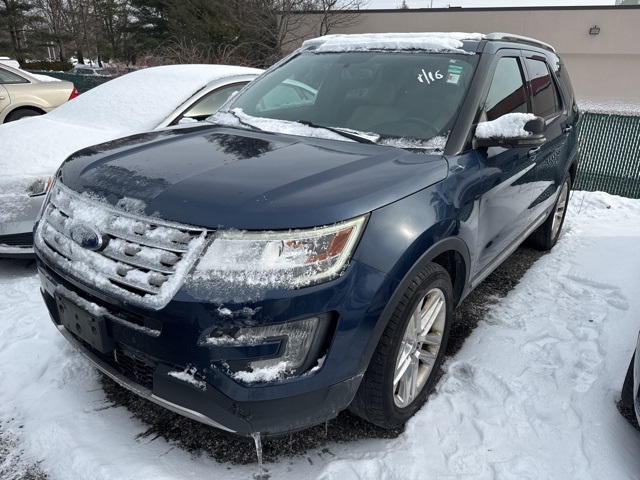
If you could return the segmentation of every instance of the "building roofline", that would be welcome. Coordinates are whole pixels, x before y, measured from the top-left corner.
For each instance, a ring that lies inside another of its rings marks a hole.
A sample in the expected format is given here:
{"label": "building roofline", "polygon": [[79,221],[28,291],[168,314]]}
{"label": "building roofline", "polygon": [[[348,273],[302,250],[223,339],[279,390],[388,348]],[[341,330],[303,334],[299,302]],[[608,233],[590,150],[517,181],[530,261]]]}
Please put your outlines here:
{"label": "building roofline", "polygon": [[[463,7],[435,8],[418,8],[400,9],[396,8],[390,9],[370,9],[348,10],[335,10],[330,13],[347,13],[352,14],[381,13],[434,12],[432,13],[455,12],[463,11],[468,12],[505,11],[534,11],[589,10],[640,10],[640,4],[638,5],[599,5],[577,6],[540,6],[518,7],[473,7],[469,8]],[[323,14],[326,12],[318,11],[311,11],[307,12],[293,12],[303,14]]]}

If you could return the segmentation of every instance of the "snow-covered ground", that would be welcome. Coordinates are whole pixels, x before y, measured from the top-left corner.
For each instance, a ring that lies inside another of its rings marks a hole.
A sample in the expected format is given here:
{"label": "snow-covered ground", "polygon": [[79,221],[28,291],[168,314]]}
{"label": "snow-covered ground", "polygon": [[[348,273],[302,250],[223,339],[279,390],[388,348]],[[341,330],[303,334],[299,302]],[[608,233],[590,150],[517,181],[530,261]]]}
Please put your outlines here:
{"label": "snow-covered ground", "polygon": [[[266,465],[270,479],[441,479],[546,479],[640,479],[640,435],[616,410],[619,392],[640,326],[640,202],[604,194],[575,192],[560,241],[553,251],[536,262],[509,295],[493,306],[456,355],[448,361],[434,395],[398,438],[360,440],[345,444],[327,444],[321,449]],[[14,261],[1,261],[0,266],[0,442],[9,447],[4,460],[0,449],[0,473],[10,462],[16,479],[24,468],[35,465],[52,479],[247,479],[257,473],[257,465],[220,464],[204,455],[195,456],[164,440],[143,435],[147,427],[122,407],[114,407],[106,398],[97,373],[55,330],[39,297],[37,276],[33,267]]]}

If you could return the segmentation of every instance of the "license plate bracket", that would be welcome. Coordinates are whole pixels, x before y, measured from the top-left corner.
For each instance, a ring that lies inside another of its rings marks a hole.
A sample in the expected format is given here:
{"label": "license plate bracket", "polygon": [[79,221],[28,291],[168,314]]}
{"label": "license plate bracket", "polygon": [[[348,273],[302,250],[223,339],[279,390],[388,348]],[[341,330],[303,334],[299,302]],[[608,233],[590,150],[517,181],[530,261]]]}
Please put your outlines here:
{"label": "license plate bracket", "polygon": [[61,296],[56,295],[56,302],[60,320],[67,330],[87,343],[92,347],[102,353],[109,353],[115,349],[115,341],[108,335],[106,322],[104,318],[93,314],[83,309],[71,301]]}

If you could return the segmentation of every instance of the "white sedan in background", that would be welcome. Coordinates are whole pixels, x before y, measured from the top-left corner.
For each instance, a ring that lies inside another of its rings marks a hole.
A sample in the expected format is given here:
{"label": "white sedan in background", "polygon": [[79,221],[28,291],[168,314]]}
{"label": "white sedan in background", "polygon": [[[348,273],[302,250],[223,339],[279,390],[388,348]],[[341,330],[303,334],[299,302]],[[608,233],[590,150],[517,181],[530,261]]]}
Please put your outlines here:
{"label": "white sedan in background", "polygon": [[85,93],[45,115],[0,125],[0,257],[29,257],[33,255],[33,226],[54,173],[63,160],[77,150],[121,137],[175,125],[182,122],[203,120],[215,112],[231,95],[260,74],[262,70],[250,68],[220,65],[174,65],[143,69],[112,80]]}

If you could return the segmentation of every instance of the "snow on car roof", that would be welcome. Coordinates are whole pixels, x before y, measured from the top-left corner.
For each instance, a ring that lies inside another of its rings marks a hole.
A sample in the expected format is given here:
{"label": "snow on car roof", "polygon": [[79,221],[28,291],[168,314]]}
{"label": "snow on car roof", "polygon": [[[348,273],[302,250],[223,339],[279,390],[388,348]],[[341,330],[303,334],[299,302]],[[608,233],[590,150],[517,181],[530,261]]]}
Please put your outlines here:
{"label": "snow on car roof", "polygon": [[76,124],[121,131],[126,134],[153,129],[178,107],[196,92],[212,81],[226,77],[247,74],[260,74],[261,70],[251,68],[220,65],[170,65],[139,70],[110,81],[81,95],[76,99],[61,106],[48,115],[50,119]]}
{"label": "snow on car roof", "polygon": [[24,182],[34,177],[53,174],[62,161],[72,153],[86,147],[121,137],[154,129],[177,108],[198,91],[212,81],[231,76],[263,73],[258,69],[220,65],[176,65],[150,68],[133,72],[105,83],[62,105],[46,115],[0,125],[0,143],[2,150],[0,157],[0,192],[9,193],[14,190],[24,192]]}
{"label": "snow on car roof", "polygon": [[302,49],[309,49],[315,47],[314,52],[342,52],[376,50],[420,50],[432,52],[455,52],[469,54],[473,53],[462,50],[463,40],[481,40],[485,36],[479,33],[449,32],[416,32],[412,33],[378,33],[356,34],[343,34],[329,35],[308,40],[303,43]]}

